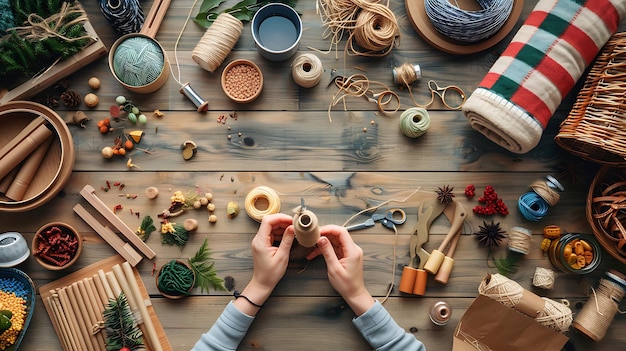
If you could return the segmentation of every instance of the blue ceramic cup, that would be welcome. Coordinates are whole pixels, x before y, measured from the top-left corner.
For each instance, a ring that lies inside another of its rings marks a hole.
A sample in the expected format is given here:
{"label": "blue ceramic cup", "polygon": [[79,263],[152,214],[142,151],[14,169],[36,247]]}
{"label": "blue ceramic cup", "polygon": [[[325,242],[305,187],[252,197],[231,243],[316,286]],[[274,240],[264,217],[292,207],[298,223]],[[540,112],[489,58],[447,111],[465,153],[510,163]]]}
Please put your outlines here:
{"label": "blue ceramic cup", "polygon": [[283,61],[294,55],[298,49],[302,34],[302,22],[300,17],[294,9],[287,5],[280,3],[270,3],[260,8],[255,14],[252,20],[251,25],[252,33],[257,49],[262,56],[271,61]]}

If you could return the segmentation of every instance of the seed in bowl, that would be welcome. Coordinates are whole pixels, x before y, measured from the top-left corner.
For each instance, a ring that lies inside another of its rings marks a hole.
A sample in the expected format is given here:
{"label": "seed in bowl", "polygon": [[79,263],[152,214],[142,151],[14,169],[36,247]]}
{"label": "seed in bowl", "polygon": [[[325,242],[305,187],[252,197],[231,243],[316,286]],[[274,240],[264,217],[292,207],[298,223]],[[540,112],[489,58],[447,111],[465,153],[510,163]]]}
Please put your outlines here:
{"label": "seed in bowl", "polygon": [[261,87],[261,76],[259,71],[250,65],[244,64],[238,64],[229,69],[225,74],[224,87],[226,93],[236,99],[246,99],[251,97],[257,93]]}

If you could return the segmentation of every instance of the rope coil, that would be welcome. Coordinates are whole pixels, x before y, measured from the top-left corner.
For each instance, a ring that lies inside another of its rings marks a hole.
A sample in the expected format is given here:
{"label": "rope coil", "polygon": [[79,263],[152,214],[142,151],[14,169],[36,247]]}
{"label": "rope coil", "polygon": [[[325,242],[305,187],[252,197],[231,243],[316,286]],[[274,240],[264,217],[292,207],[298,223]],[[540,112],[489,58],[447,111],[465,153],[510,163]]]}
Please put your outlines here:
{"label": "rope coil", "polygon": [[214,72],[220,66],[231,51],[241,36],[243,29],[243,24],[240,20],[229,14],[225,13],[221,13],[213,23],[206,31],[198,43],[194,48],[192,52],[192,59],[201,67],[209,72]]}
{"label": "rope coil", "polygon": [[547,180],[538,180],[533,182],[530,187],[533,191],[522,194],[518,200],[518,207],[521,213],[527,220],[534,221],[539,221],[546,215],[550,207],[556,205],[560,199],[560,195],[557,191],[564,191],[564,189],[560,183],[552,176],[547,176]]}
{"label": "rope coil", "polygon": [[476,0],[482,10],[474,11],[463,10],[452,4],[447,0],[424,0],[426,14],[437,31],[448,37],[462,42],[471,43],[477,42],[488,38],[497,33],[502,27],[511,14],[513,6],[513,0]]}
{"label": "rope coil", "polygon": [[260,223],[265,215],[274,214],[280,212],[281,206],[280,198],[277,192],[272,188],[265,186],[259,186],[250,191],[246,197],[244,205],[246,212],[250,218]]}
{"label": "rope coil", "polygon": [[292,69],[292,78],[300,87],[309,88],[316,86],[320,82],[323,70],[322,62],[316,55],[309,53],[304,53],[295,58],[291,65]]}

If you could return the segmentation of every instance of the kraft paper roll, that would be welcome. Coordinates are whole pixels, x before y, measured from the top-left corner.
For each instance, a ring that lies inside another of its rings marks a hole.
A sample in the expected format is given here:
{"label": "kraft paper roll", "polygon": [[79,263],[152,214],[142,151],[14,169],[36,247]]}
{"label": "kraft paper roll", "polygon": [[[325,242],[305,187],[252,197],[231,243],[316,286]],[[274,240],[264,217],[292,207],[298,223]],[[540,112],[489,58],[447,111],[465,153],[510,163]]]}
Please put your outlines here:
{"label": "kraft paper roll", "polygon": [[47,153],[54,139],[51,134],[47,139],[36,148],[26,159],[23,163],[5,194],[9,198],[16,201],[21,201],[23,198],[40,166],[42,161]]}
{"label": "kraft paper roll", "polygon": [[27,136],[4,155],[0,160],[0,179],[3,178],[13,170],[17,166],[40,145],[54,133],[44,124],[41,124]]}

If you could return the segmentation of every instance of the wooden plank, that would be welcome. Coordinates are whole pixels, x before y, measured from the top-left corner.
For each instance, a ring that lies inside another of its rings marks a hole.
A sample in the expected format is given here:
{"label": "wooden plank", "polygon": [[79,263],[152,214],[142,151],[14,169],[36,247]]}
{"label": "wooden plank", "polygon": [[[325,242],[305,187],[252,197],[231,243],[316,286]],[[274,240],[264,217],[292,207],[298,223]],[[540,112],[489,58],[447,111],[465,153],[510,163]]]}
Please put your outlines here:
{"label": "wooden plank", "polygon": [[115,227],[116,227],[127,240],[145,256],[149,259],[155,258],[155,252],[148,246],[121,220],[117,217],[114,212],[95,195],[95,189],[89,185],[87,185],[79,192],[83,197]]}
{"label": "wooden plank", "polygon": [[128,262],[134,267],[141,261],[142,257],[129,243],[123,241],[112,231],[107,227],[101,224],[92,216],[87,211],[84,207],[78,204],[73,207],[74,212],[80,216],[87,224],[106,241]]}

